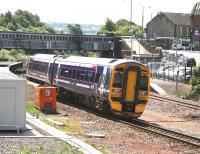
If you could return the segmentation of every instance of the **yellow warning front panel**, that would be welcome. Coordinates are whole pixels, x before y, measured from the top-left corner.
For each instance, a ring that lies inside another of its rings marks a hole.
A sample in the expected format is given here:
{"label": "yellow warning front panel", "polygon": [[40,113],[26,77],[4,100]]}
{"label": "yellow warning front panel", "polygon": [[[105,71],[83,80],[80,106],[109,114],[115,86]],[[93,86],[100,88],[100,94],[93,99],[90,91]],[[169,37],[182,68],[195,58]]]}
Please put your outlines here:
{"label": "yellow warning front panel", "polygon": [[147,105],[143,104],[139,104],[135,106],[135,113],[140,113],[144,112],[145,106]]}
{"label": "yellow warning front panel", "polygon": [[127,85],[126,92],[125,101],[130,102],[132,102],[134,100],[135,94],[136,83],[137,73],[133,71],[129,71],[128,74]]}
{"label": "yellow warning front panel", "polygon": [[118,111],[122,111],[122,105],[119,103],[111,103],[111,108],[114,110]]}

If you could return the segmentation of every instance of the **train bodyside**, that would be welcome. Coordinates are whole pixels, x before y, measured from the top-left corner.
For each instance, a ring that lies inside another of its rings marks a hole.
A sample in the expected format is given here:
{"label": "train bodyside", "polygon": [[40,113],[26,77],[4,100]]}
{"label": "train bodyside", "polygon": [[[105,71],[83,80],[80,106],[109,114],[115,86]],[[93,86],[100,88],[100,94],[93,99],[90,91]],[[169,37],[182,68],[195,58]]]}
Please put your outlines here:
{"label": "train bodyside", "polygon": [[55,55],[47,55],[41,54],[37,54],[33,56],[31,56],[29,57],[27,70],[26,73],[27,78],[34,79],[41,81],[48,84],[51,84],[51,78],[52,74],[51,70],[53,65]]}
{"label": "train bodyside", "polygon": [[93,64],[87,63],[81,62],[83,63],[77,62],[73,62],[69,59],[74,57],[70,57],[66,59],[57,59],[55,63],[56,65],[57,73],[55,77],[53,79],[53,85],[58,86],[56,87],[61,87],[70,91],[86,96],[90,97],[91,96],[98,97],[98,92],[97,92],[99,80],[103,73],[104,66],[100,66]]}
{"label": "train bodyside", "polygon": [[[63,89],[75,93],[77,98],[80,102],[79,103],[85,104],[89,106],[97,107],[102,110],[108,110],[117,114],[122,115],[126,115],[132,117],[137,117],[141,116],[148,101],[150,88],[149,83],[150,83],[149,78],[149,69],[143,65],[134,61],[97,58],[77,57],[72,56],[67,58],[57,58],[53,57],[49,57],[49,62],[48,67],[44,81],[58,87],[58,89]],[[40,73],[34,75],[38,78]]]}

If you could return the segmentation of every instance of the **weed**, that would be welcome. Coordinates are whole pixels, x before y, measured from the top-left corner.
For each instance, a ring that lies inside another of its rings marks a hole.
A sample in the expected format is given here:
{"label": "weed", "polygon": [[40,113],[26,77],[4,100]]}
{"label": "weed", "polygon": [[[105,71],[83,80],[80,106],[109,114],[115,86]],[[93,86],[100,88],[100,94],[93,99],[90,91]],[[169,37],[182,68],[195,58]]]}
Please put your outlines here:
{"label": "weed", "polygon": [[44,120],[42,121],[49,125],[54,127],[62,131],[73,134],[82,134],[83,132],[81,128],[81,126],[79,120],[75,119],[71,119],[69,120],[57,118],[55,119],[53,119],[53,120],[64,123],[66,125],[64,126],[58,126],[51,122],[47,120]]}
{"label": "weed", "polygon": [[26,112],[30,113],[31,114],[36,114],[40,115],[43,114],[40,110],[33,105],[33,103],[29,102],[27,102],[26,105]]}

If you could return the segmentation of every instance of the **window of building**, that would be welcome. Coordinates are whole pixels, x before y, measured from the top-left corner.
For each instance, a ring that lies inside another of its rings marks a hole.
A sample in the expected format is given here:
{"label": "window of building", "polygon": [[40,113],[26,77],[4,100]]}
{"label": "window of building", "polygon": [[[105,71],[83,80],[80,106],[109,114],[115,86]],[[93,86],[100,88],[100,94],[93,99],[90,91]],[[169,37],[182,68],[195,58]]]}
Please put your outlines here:
{"label": "window of building", "polygon": [[182,27],[178,27],[178,32],[179,36],[182,36]]}
{"label": "window of building", "polygon": [[189,36],[189,28],[187,26],[186,31],[186,36]]}

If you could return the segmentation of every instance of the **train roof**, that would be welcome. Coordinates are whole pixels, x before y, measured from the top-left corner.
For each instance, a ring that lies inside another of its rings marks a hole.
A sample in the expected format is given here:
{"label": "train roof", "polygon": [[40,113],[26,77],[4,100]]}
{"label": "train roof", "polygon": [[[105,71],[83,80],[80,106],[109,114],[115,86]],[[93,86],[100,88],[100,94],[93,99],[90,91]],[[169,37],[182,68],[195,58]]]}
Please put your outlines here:
{"label": "train roof", "polygon": [[71,56],[70,56],[66,58],[58,58],[59,61],[68,62],[76,63],[91,64],[98,65],[109,66],[113,66],[123,63],[131,62],[138,63],[137,61],[124,59],[107,58],[103,58],[89,57],[72,56]]}
{"label": "train roof", "polygon": [[54,58],[55,57],[57,56],[53,54],[36,54],[32,56],[29,56],[34,58],[41,59],[48,59],[49,60]]}
{"label": "train roof", "polygon": [[87,64],[101,65],[106,66],[113,66],[124,63],[130,62],[139,64],[144,65],[136,61],[132,60],[123,59],[107,58],[103,58],[89,57],[73,56],[67,56],[69,57],[61,56],[57,56],[53,54],[37,54],[33,56],[31,56],[31,57],[39,59],[44,59],[44,61],[48,60],[52,60],[56,58],[57,58],[57,61],[64,62],[78,63]]}

